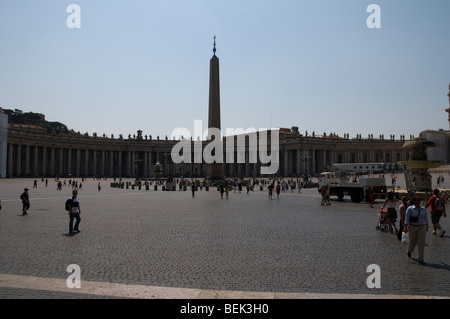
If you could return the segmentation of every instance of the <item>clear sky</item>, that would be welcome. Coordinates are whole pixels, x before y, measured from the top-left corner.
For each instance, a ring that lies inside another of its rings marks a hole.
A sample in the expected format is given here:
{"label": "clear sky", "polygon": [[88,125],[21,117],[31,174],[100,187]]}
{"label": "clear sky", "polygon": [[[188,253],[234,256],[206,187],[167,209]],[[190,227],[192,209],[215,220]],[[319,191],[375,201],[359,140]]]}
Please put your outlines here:
{"label": "clear sky", "polygon": [[[209,76],[209,60],[213,53],[213,35],[217,36],[217,55],[220,60],[221,110],[222,128],[261,128],[298,126],[301,133],[323,133],[375,135],[417,135],[424,129],[450,129],[445,110],[449,105],[447,96],[450,77],[450,0],[224,0],[141,0],[119,1],[94,0],[1,0],[0,5],[0,107],[43,113],[48,121],[60,121],[76,131],[112,135],[134,135],[139,128],[145,134],[164,137],[180,126],[194,131],[194,120],[203,120],[205,130],[207,123]],[[66,22],[70,14],[65,11],[70,4],[78,4],[81,9],[81,29],[68,29]],[[381,9],[381,29],[369,29],[366,22],[370,14],[365,11],[370,4],[378,4]]]}

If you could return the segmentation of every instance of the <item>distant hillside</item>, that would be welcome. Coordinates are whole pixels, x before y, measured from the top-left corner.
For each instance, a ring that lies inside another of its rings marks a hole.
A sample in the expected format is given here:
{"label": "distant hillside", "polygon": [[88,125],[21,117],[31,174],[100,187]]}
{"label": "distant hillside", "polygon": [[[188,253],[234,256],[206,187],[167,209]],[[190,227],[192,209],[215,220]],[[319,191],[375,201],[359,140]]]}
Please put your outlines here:
{"label": "distant hillside", "polygon": [[50,122],[45,120],[45,115],[37,113],[29,112],[25,112],[25,114],[22,110],[16,109],[12,110],[8,109],[3,109],[3,113],[8,115],[8,124],[14,124],[33,125],[45,128],[48,134],[54,131],[57,133],[67,133],[68,131],[67,126],[59,122]]}

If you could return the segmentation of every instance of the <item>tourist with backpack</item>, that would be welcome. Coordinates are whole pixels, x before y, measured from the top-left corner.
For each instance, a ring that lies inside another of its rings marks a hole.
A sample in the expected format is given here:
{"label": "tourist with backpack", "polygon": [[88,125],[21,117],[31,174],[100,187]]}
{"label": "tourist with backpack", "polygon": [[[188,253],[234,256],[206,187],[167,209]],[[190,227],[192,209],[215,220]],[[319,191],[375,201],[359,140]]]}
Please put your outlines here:
{"label": "tourist with backpack", "polygon": [[439,189],[435,188],[437,189],[434,189],[433,194],[429,199],[425,207],[426,209],[429,205],[431,208],[431,220],[433,225],[433,229],[432,234],[434,235],[438,235],[441,237],[443,237],[446,231],[442,229],[439,223],[441,216],[442,216],[446,217],[445,208],[445,203],[444,199],[440,196],[439,195]]}
{"label": "tourist with backpack", "polygon": [[[72,194],[72,198],[67,200],[66,203],[66,210],[68,211],[69,217],[69,235],[73,235],[76,231],[76,233],[80,232],[79,227],[79,226],[81,219],[80,215],[81,213],[80,205],[79,201],[77,197],[78,192],[77,190],[73,190]],[[73,225],[74,219],[76,220],[75,225]]]}
{"label": "tourist with backpack", "polygon": [[23,193],[20,196],[21,201],[22,199],[22,206],[23,204],[22,211],[22,215],[26,215],[28,214],[27,212],[30,207],[30,205],[29,192],[28,194],[29,189],[27,188],[25,188]]}
{"label": "tourist with backpack", "polygon": [[424,259],[424,251],[426,244],[426,234],[428,230],[428,220],[425,208],[421,204],[421,197],[413,197],[412,201],[414,204],[408,207],[405,214],[404,232],[409,234],[408,237],[408,241],[407,256],[411,259],[411,254],[414,250],[417,244],[418,248],[418,255],[420,264],[425,264]]}

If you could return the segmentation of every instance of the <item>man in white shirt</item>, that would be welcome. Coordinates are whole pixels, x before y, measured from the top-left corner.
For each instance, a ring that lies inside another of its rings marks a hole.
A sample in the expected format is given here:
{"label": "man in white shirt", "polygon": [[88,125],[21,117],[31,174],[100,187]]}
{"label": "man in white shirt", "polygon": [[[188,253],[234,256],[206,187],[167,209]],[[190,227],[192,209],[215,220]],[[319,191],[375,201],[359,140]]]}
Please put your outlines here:
{"label": "man in white shirt", "polygon": [[[73,194],[71,202],[69,208],[69,219],[70,217],[69,226],[69,234],[71,235],[75,233],[73,232],[80,232],[79,227],[79,225],[81,220],[80,213],[81,215],[81,210],[79,201],[77,197],[78,190],[73,190],[72,194]],[[74,228],[73,226],[73,222],[76,218],[76,222]]]}
{"label": "man in white shirt", "polygon": [[418,247],[418,251],[419,263],[424,264],[424,253],[426,233],[428,230],[428,220],[426,211],[424,207],[420,205],[421,201],[419,197],[414,197],[413,199],[414,205],[408,207],[406,211],[405,218],[405,229],[404,231],[409,233],[409,241],[407,251],[407,255],[409,258],[417,243]]}

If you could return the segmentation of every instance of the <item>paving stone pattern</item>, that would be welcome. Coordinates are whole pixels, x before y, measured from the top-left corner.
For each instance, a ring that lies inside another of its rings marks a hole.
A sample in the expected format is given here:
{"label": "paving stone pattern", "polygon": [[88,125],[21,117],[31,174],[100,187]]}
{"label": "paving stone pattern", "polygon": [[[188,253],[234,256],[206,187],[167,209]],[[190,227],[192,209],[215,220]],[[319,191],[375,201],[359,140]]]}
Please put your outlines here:
{"label": "paving stone pattern", "polygon": [[[47,188],[39,181],[37,190],[32,188],[32,179],[1,179],[0,192],[3,208],[0,212],[0,274],[5,274],[65,279],[70,274],[65,270],[70,263],[81,266],[82,280],[152,286],[260,292],[417,295],[450,297],[450,233],[449,218],[441,218],[442,224],[449,232],[442,238],[431,236],[431,227],[428,233],[425,254],[426,265],[417,264],[417,249],[410,260],[406,256],[406,247],[393,236],[376,230],[378,209],[383,202],[379,199],[373,209],[365,203],[355,204],[347,198],[343,201],[332,200],[332,206],[321,206],[317,189],[303,189],[300,194],[290,191],[281,194],[280,199],[268,200],[267,191],[231,192],[228,199],[222,199],[216,190],[198,191],[193,199],[190,191],[167,192],[141,189],[118,189],[108,187],[111,180],[103,181],[101,193],[97,191],[97,181],[87,180],[79,194],[82,212],[81,233],[74,236],[68,236],[68,216],[63,204],[72,191],[67,185],[60,191],[56,191],[56,184],[52,179]],[[46,292],[41,295],[39,291],[8,288],[0,288],[0,298],[26,298],[35,296],[58,296],[71,298],[71,294]],[[381,289],[367,288],[367,268],[372,263],[381,267]],[[24,187],[30,188],[31,207],[27,216],[21,216],[20,194]]]}

